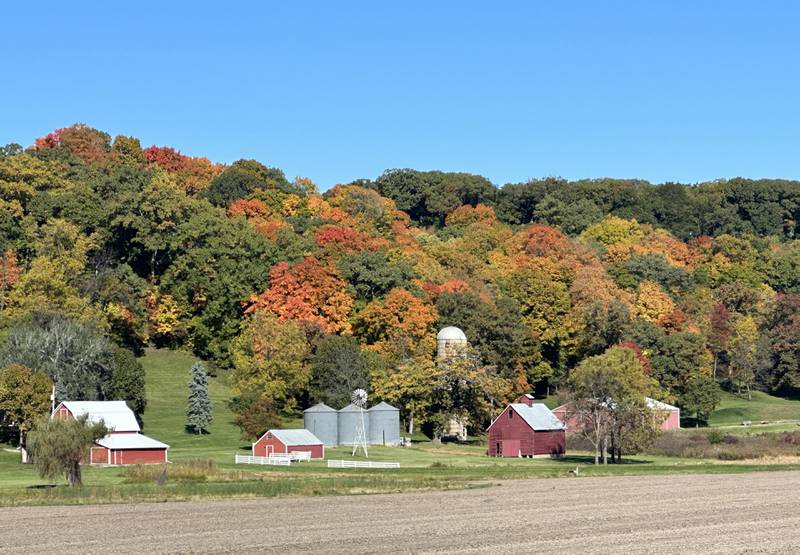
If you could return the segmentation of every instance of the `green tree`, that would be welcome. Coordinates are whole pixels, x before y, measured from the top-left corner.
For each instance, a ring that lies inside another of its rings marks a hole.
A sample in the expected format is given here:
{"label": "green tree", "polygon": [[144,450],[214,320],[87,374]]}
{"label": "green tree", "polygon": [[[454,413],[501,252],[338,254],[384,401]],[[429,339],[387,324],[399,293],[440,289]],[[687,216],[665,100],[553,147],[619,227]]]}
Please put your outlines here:
{"label": "green tree", "polygon": [[0,365],[18,364],[46,373],[55,383],[57,400],[107,400],[113,390],[114,355],[112,347],[106,338],[95,329],[56,314],[36,314],[29,323],[15,327],[10,331],[6,342],[0,351]]}
{"label": "green tree", "polygon": [[646,396],[661,397],[658,384],[645,373],[641,362],[631,348],[613,347],[602,354],[585,359],[570,373],[568,397],[582,434],[595,448],[595,464],[599,464],[601,453],[605,464],[609,448],[613,448],[619,454],[632,447],[631,439],[637,436],[653,434],[647,427],[653,427],[656,420],[644,401]]}
{"label": "green tree", "polygon": [[680,398],[681,405],[686,412],[695,415],[696,425],[700,422],[705,422],[721,400],[721,392],[719,386],[710,376],[700,373],[694,373],[687,381],[685,391]]}
{"label": "green tree", "polygon": [[198,434],[202,434],[204,430],[207,430],[213,420],[212,405],[208,393],[208,376],[204,365],[197,361],[191,368],[191,378],[188,384],[189,392],[186,414],[187,418],[187,429],[194,431]]}
{"label": "green tree", "polygon": [[309,393],[314,401],[322,402],[335,407],[343,407],[349,403],[352,391],[358,388],[367,390],[369,379],[369,367],[367,358],[362,351],[357,341],[352,336],[342,336],[333,335],[323,338],[317,345],[316,351],[311,361],[311,376],[309,386]]}
{"label": "green tree", "polygon": [[205,197],[215,206],[227,207],[235,200],[246,197],[256,189],[277,189],[284,192],[291,193],[297,192],[295,188],[290,184],[281,170],[268,167],[254,160],[238,160],[220,174],[216,176],[204,193]]}
{"label": "green tree", "polygon": [[76,419],[68,418],[44,419],[38,421],[35,427],[29,434],[28,445],[35,466],[42,477],[53,479],[63,475],[70,487],[82,486],[80,462],[88,459],[92,445],[107,434],[108,430],[104,422],[88,422],[88,415],[83,415]]}
{"label": "green tree", "polygon": [[126,349],[114,347],[114,368],[112,369],[110,399],[119,400],[124,400],[129,407],[134,413],[140,425],[142,424],[142,419],[147,403],[145,387],[145,372],[142,365],[132,352]]}
{"label": "green tree", "polygon": [[397,287],[407,287],[409,280],[412,276],[412,268],[404,260],[392,261],[385,251],[364,251],[357,254],[343,256],[339,262],[338,267],[343,277],[349,281],[359,298],[370,300],[383,295]]}

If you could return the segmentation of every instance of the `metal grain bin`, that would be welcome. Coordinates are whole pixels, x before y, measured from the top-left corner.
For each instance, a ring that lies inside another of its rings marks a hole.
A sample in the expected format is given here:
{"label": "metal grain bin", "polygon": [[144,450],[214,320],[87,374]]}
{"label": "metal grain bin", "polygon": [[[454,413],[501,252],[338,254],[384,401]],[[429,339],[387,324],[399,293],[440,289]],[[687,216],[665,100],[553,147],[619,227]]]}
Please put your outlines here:
{"label": "metal grain bin", "polygon": [[375,445],[380,445],[395,446],[400,444],[400,417],[398,409],[384,402],[382,402],[369,409],[369,443]]}
{"label": "metal grain bin", "polygon": [[[354,445],[357,427],[361,418],[361,408],[351,404],[338,411],[338,445]],[[370,434],[369,421],[370,415],[368,410],[363,410],[363,414],[365,431],[368,443]]]}
{"label": "metal grain bin", "polygon": [[304,428],[308,430],[321,440],[326,447],[336,446],[338,439],[338,415],[336,410],[322,403],[319,403],[303,411]]}

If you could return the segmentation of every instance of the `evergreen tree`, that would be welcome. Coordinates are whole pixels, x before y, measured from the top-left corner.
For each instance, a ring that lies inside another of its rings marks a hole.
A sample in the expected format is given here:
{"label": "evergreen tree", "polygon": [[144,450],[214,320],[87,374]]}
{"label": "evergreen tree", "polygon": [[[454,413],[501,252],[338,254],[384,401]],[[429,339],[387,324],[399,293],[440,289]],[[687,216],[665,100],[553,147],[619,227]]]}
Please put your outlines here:
{"label": "evergreen tree", "polygon": [[198,362],[191,367],[191,379],[189,383],[189,395],[187,409],[187,428],[191,429],[200,434],[210,425],[213,419],[211,402],[208,395],[208,381],[206,369],[202,363]]}

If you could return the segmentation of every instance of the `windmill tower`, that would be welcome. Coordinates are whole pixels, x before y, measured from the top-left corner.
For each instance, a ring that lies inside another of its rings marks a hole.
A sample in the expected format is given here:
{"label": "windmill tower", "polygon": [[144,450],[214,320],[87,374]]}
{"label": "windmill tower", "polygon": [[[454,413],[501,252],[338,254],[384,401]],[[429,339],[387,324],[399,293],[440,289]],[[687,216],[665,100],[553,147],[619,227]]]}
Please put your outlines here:
{"label": "windmill tower", "polygon": [[364,416],[364,409],[367,403],[367,392],[360,388],[353,391],[351,398],[352,404],[359,408],[359,415],[356,426],[352,456],[355,456],[360,446],[363,449],[365,457],[368,457],[367,438],[367,434]]}

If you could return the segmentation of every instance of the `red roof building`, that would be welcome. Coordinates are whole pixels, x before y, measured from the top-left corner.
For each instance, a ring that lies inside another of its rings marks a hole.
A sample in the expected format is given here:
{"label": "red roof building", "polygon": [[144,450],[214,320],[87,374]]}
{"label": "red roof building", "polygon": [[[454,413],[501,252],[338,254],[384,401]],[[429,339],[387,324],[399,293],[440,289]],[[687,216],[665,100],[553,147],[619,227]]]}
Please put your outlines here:
{"label": "red roof building", "polygon": [[324,459],[324,444],[312,433],[306,429],[272,429],[263,434],[256,442],[252,444],[252,456],[268,457],[273,454],[287,454],[293,452],[310,452],[312,459]]}
{"label": "red roof building", "polygon": [[102,420],[109,431],[107,435],[96,441],[90,452],[90,464],[118,465],[139,464],[162,464],[167,462],[168,445],[142,434],[134,414],[124,401],[64,401],[59,404],[52,414],[52,418],[77,418],[87,414],[88,421],[94,423]]}
{"label": "red roof building", "polygon": [[492,423],[488,429],[488,456],[505,457],[562,456],[566,451],[565,425],[542,403],[536,403],[531,395],[522,395],[516,402],[509,405]]}

